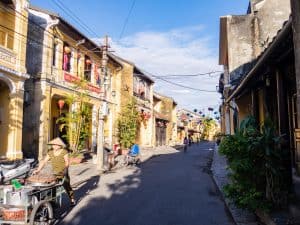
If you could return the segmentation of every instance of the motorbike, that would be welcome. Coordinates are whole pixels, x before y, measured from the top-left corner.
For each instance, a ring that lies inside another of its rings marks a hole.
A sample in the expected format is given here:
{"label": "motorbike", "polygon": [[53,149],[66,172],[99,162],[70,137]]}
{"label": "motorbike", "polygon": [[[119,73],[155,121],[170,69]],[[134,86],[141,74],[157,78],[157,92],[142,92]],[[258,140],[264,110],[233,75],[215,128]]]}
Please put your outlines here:
{"label": "motorbike", "polygon": [[139,154],[135,155],[128,154],[126,157],[126,165],[139,165],[141,162],[140,156]]}
{"label": "motorbike", "polygon": [[4,161],[0,161],[0,184],[3,184],[8,183],[12,180],[18,178],[25,178],[29,175],[31,170],[36,166],[37,162],[35,159],[22,159],[20,160],[16,160],[10,161],[6,160]]}

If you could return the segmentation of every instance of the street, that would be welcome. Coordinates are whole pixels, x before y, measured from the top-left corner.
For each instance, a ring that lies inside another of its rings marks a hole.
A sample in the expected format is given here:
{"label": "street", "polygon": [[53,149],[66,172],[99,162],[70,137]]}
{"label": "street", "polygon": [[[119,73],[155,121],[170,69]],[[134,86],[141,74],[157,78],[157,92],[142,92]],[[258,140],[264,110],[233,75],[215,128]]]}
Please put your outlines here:
{"label": "street", "polygon": [[128,168],[94,178],[78,187],[75,193],[79,200],[78,204],[74,208],[61,218],[60,224],[90,224],[113,225],[225,225],[234,224],[222,200],[210,175],[210,168],[214,144],[210,142],[202,142],[189,147],[186,153],[179,151],[174,154],[163,155],[155,157],[144,163],[138,168]]}

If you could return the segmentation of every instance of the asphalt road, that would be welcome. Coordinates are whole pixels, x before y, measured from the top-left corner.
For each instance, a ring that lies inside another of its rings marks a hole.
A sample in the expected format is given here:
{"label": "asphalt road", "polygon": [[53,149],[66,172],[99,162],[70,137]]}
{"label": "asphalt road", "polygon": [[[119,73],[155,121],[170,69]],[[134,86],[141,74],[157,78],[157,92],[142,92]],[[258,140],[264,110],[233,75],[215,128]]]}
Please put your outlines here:
{"label": "asphalt road", "polygon": [[177,153],[158,156],[144,163],[138,168],[128,168],[118,172],[96,177],[79,187],[76,191],[77,197],[79,201],[76,207],[63,216],[60,224],[117,225],[232,225],[234,224],[219,194],[210,174],[210,167],[213,151],[213,143],[203,142],[200,144],[191,146],[186,153],[179,151]]}

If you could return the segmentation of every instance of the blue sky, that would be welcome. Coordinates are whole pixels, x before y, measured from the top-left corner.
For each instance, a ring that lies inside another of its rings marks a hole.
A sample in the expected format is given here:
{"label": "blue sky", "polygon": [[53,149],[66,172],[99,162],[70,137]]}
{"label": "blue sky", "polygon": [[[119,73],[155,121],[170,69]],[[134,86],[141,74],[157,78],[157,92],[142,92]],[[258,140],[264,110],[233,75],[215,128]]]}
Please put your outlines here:
{"label": "blue sky", "polygon": [[[219,17],[225,15],[233,14],[237,15],[246,13],[249,0],[160,0],[136,0],[135,4],[125,30],[121,39],[119,37],[126,18],[134,0],[30,0],[31,4],[37,6],[56,12],[80,29],[74,20],[55,4],[56,1],[60,1],[67,6],[98,35],[90,34],[81,29],[88,37],[101,40],[101,36],[107,34],[111,39],[111,45],[113,50],[119,55],[134,62],[140,67],[151,73],[158,75],[170,74],[190,74],[207,72],[221,69],[218,64]],[[193,91],[168,84],[161,81],[157,81],[155,87],[157,92],[174,97],[178,102],[180,106],[190,109],[198,108],[201,109],[217,105],[219,101],[219,95],[209,93]],[[217,76],[209,77],[208,76],[189,79],[183,78],[178,78],[172,81],[191,87],[212,90],[216,90],[217,80]]]}

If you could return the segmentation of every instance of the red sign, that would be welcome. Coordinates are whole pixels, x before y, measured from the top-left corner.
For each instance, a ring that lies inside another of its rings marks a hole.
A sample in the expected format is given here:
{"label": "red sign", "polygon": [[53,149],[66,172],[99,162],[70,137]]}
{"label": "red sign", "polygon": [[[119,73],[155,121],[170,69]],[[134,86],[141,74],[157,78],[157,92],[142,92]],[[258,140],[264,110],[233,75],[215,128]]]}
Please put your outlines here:
{"label": "red sign", "polygon": [[64,76],[65,81],[73,83],[80,80],[80,78],[72,75],[68,73],[66,73],[65,71]]}
{"label": "red sign", "polygon": [[[64,74],[64,80],[68,82],[73,83],[80,81],[80,78],[76,76],[70,74],[66,72]],[[89,83],[88,84],[88,90],[93,92],[100,93],[101,91],[100,87],[95,86]]]}
{"label": "red sign", "polygon": [[92,91],[93,92],[100,93],[101,91],[102,90],[98,87],[91,84],[88,84],[88,90]]}

